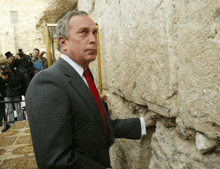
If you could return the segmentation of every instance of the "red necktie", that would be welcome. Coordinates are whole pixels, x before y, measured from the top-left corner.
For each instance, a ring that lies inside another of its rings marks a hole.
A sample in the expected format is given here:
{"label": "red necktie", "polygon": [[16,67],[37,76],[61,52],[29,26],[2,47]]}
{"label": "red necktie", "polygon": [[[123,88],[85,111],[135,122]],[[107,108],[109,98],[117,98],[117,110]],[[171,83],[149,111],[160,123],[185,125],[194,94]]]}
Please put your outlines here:
{"label": "red necktie", "polygon": [[86,69],[84,69],[85,78],[86,78],[89,88],[95,99],[100,110],[105,126],[106,131],[107,129],[105,118],[105,114],[103,109],[101,103],[98,91],[91,77]]}

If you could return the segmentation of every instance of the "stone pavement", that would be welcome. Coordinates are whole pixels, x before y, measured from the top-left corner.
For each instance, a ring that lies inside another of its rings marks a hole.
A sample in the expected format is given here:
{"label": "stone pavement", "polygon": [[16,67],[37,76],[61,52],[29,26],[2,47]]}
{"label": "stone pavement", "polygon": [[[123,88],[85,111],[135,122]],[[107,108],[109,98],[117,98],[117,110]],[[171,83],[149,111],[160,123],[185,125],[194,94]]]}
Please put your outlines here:
{"label": "stone pavement", "polygon": [[32,145],[32,143],[29,126],[27,120],[22,120],[24,121],[18,121],[8,130],[4,133],[0,133],[0,169],[36,169],[38,168],[36,163]]}

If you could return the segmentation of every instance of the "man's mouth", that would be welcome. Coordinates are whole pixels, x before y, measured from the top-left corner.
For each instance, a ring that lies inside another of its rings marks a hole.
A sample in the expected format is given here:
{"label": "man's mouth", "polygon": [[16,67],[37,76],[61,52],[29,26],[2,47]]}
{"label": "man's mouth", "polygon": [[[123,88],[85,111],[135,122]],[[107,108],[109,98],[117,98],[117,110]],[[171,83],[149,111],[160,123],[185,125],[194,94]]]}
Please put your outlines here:
{"label": "man's mouth", "polygon": [[85,50],[89,52],[89,54],[97,54],[97,49],[87,49]]}

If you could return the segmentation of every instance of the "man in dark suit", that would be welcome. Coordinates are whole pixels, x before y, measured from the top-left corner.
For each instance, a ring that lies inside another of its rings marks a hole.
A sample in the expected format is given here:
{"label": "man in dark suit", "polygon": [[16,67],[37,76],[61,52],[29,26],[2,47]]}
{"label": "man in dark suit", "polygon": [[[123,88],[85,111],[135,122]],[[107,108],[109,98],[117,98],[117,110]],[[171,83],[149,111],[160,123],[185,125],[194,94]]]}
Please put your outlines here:
{"label": "man in dark suit", "polygon": [[115,138],[119,138],[140,139],[147,126],[155,125],[154,120],[146,115],[143,119],[136,118],[111,120],[108,116],[103,104],[100,98],[92,80],[86,68],[90,62],[96,60],[97,48],[97,29],[95,24],[89,16],[84,11],[68,12],[58,23],[58,49],[62,54],[58,61],[51,67],[38,73],[31,82],[26,95],[26,107],[36,159],[38,165],[40,169],[48,168],[57,169],[65,168],[88,169],[102,169],[111,168],[109,156],[109,149],[114,142]]}

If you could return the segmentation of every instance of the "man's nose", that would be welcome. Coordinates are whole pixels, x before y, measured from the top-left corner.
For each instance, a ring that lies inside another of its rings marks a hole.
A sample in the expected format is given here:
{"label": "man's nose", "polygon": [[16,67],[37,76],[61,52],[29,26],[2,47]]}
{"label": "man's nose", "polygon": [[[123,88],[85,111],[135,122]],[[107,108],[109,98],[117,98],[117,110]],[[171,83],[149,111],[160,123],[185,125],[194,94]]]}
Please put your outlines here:
{"label": "man's nose", "polygon": [[96,45],[97,43],[97,35],[92,33],[90,33],[89,38],[89,42],[92,43]]}

